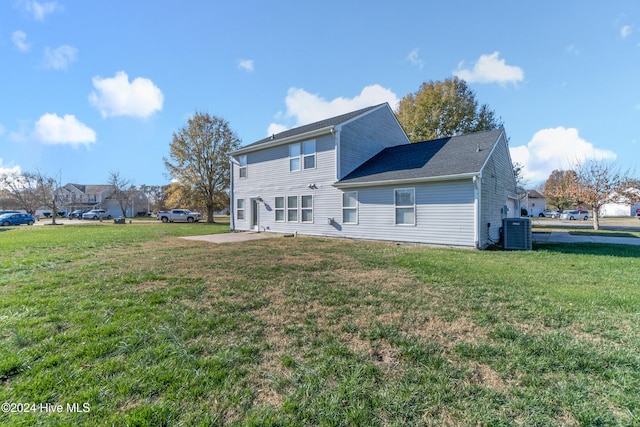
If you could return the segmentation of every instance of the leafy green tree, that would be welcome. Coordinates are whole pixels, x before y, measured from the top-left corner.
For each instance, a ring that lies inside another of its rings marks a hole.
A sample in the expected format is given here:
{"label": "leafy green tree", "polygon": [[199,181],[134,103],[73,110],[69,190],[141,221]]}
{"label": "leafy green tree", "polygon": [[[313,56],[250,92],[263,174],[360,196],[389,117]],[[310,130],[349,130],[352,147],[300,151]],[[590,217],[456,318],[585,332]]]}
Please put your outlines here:
{"label": "leafy green tree", "polygon": [[169,158],[164,158],[164,162],[170,176],[174,181],[188,188],[195,198],[194,204],[207,206],[208,222],[214,222],[213,214],[216,209],[220,209],[225,205],[223,196],[228,189],[230,181],[230,167],[229,154],[240,146],[240,140],[230,128],[228,122],[218,117],[207,114],[197,112],[193,117],[189,118],[186,126],[173,134]]}
{"label": "leafy green tree", "polygon": [[443,81],[431,81],[423,83],[417,92],[406,95],[400,102],[396,114],[397,118],[411,141],[416,142],[475,132],[479,131],[496,129],[502,126],[501,120],[497,119],[494,112],[486,104],[478,105],[475,94],[467,85],[465,81],[456,77]]}

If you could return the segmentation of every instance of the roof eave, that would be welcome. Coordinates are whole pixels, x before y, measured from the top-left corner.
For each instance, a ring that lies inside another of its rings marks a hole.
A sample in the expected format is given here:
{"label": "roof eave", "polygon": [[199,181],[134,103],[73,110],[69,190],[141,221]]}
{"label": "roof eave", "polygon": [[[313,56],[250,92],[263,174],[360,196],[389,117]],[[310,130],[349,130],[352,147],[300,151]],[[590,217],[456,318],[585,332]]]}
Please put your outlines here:
{"label": "roof eave", "polygon": [[251,152],[288,144],[328,134],[334,133],[336,126],[332,125],[326,127],[314,130],[308,132],[270,141],[260,144],[242,148],[241,148],[229,154],[232,156],[241,155]]}
{"label": "roof eave", "polygon": [[355,182],[351,183],[347,182],[342,183],[338,182],[334,183],[333,186],[340,189],[343,188],[358,188],[391,185],[401,185],[425,183],[431,182],[448,181],[469,179],[473,179],[473,177],[480,175],[480,172],[472,172],[468,173],[430,177],[424,177],[401,179],[382,180],[378,181]]}

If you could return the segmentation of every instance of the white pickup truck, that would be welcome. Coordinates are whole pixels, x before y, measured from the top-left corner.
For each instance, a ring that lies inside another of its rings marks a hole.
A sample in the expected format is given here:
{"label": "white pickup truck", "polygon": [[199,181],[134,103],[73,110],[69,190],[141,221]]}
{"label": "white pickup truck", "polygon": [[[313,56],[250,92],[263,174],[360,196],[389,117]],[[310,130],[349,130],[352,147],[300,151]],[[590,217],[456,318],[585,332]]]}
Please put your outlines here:
{"label": "white pickup truck", "polygon": [[189,210],[185,209],[174,209],[170,211],[161,211],[157,213],[157,219],[162,221],[163,223],[172,222],[190,222],[188,223],[199,222],[202,218],[202,214],[197,212],[193,212]]}

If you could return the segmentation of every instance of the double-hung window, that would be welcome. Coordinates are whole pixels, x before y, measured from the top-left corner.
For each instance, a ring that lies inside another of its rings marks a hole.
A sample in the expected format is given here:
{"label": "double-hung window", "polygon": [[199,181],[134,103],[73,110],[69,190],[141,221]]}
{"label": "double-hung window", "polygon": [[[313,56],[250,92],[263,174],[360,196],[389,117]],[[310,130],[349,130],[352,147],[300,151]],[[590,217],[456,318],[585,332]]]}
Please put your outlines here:
{"label": "double-hung window", "polygon": [[246,155],[242,155],[238,157],[239,169],[239,177],[242,178],[247,178],[247,157]]}
{"label": "double-hung window", "polygon": [[237,199],[236,202],[236,216],[237,220],[244,220],[245,218],[244,214],[245,212],[244,203],[244,199]]}
{"label": "double-hung window", "polygon": [[415,189],[413,188],[395,189],[395,224],[400,225],[415,225]]}
{"label": "double-hung window", "polygon": [[316,165],[315,157],[316,159],[316,146],[315,139],[301,143],[297,143],[289,145],[289,153],[290,171],[298,171],[302,169],[314,169]]}
{"label": "double-hung window", "polygon": [[298,222],[298,197],[296,196],[288,196],[287,199],[287,222]]}
{"label": "double-hung window", "polygon": [[302,195],[301,198],[301,218],[302,222],[307,223],[313,223],[313,195]]}
{"label": "double-hung window", "polygon": [[276,197],[275,200],[275,221],[278,222],[284,222],[285,220],[285,198],[283,197]]}
{"label": "double-hung window", "polygon": [[358,191],[353,191],[351,192],[344,192],[342,197],[343,201],[343,224],[358,224]]}

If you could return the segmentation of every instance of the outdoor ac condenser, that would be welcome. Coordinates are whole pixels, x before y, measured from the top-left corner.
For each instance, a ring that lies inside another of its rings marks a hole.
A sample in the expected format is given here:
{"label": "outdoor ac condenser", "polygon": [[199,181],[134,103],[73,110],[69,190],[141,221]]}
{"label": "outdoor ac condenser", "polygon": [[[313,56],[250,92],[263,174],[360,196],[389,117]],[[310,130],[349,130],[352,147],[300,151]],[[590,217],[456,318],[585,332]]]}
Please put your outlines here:
{"label": "outdoor ac condenser", "polygon": [[532,250],[532,239],[531,222],[530,218],[503,218],[503,248],[506,250]]}

